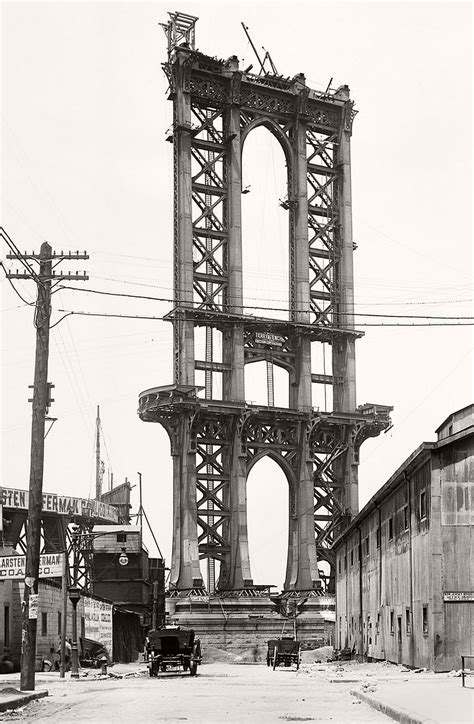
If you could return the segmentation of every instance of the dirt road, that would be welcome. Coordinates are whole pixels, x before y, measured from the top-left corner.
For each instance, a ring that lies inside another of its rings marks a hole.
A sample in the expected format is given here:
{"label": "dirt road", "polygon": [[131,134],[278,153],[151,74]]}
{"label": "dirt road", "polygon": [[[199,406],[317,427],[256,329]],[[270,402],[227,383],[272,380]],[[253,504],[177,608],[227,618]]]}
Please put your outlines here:
{"label": "dirt road", "polygon": [[150,679],[144,670],[143,675],[129,678],[99,680],[88,678],[77,681],[52,679],[46,684],[40,683],[37,688],[48,688],[50,697],[29,704],[19,713],[13,712],[0,716],[0,720],[16,721],[29,720],[36,723],[65,722],[128,722],[139,724],[143,722],[190,722],[196,724],[211,722],[253,722],[258,724],[283,721],[354,722],[389,722],[388,718],[356,700],[349,694],[350,684],[329,683],[324,673],[315,672],[314,668],[302,666],[298,672],[293,669],[281,667],[275,671],[263,665],[213,663],[201,665],[197,678],[188,675],[162,674],[157,678]]}

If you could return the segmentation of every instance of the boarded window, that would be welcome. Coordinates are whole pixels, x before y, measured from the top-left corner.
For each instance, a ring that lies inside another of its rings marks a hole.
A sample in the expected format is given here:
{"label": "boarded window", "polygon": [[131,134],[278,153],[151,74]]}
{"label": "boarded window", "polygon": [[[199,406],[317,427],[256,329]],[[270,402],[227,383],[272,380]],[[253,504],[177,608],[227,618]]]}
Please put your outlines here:
{"label": "boarded window", "polygon": [[454,481],[444,482],[442,486],[442,500],[441,519],[442,525],[474,525],[474,480],[468,481]]}

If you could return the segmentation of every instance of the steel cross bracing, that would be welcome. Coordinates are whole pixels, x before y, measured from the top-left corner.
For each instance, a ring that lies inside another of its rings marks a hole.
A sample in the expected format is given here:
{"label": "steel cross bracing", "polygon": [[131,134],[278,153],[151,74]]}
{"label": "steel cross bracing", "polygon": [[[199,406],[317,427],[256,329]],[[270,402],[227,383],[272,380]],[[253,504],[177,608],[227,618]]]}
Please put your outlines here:
{"label": "steel cross bracing", "polygon": [[[289,542],[285,591],[320,588],[318,561],[327,563],[324,582],[331,588],[333,563],[331,546],[335,531],[358,511],[357,484],[358,447],[365,438],[389,426],[389,406],[355,406],[355,339],[362,335],[354,328],[350,170],[350,137],[355,113],[347,86],[323,94],[308,88],[302,74],[289,79],[275,74],[256,75],[241,71],[236,56],[221,61],[194,50],[194,18],[173,14],[165,28],[169,43],[168,61],[164,65],[173,104],[174,202],[174,308],[167,316],[174,328],[174,384],[148,390],[140,395],[139,414],[143,420],[162,423],[170,436],[173,459],[174,523],[170,585],[175,592],[203,590],[204,584],[199,561],[209,562],[207,586],[213,592],[215,563],[219,565],[218,589],[225,591],[254,590],[247,539],[246,480],[251,467],[266,454],[281,466],[289,483]],[[261,125],[271,132],[284,150],[287,172],[287,197],[280,203],[288,212],[290,310],[287,321],[245,314],[243,292],[241,204],[242,182],[241,151],[249,134]],[[266,409],[245,402],[244,366],[265,360],[270,401]],[[273,365],[287,370],[289,383],[289,409],[273,407]],[[312,407],[312,384],[332,385],[334,413],[321,413]],[[312,343],[330,349],[327,369],[312,369]]]}
{"label": "steel cross bracing", "polygon": [[[78,518],[70,519],[59,516],[46,516],[42,517],[40,554],[62,553],[66,552],[68,563],[68,585],[74,580],[76,568],[77,587],[86,592],[92,593],[93,570],[92,539],[87,538],[97,520],[88,521]],[[19,552],[26,555],[26,533],[28,522],[27,514],[23,512],[9,514],[4,539],[7,535],[9,544]],[[72,524],[74,527],[78,543],[73,545],[74,534],[71,529]]]}

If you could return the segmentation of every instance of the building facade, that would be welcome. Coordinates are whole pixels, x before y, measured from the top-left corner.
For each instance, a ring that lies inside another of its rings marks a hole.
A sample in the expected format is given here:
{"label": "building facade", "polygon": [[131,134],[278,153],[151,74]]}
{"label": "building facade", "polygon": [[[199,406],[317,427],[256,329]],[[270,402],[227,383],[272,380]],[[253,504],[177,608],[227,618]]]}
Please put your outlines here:
{"label": "building facade", "polygon": [[336,649],[350,648],[356,655],[442,671],[460,668],[460,655],[474,653],[474,405],[470,405],[449,416],[437,430],[437,441],[421,444],[365,506],[335,543],[336,567]]}
{"label": "building facade", "polygon": [[[57,652],[60,641],[64,603],[60,582],[44,579],[39,581],[36,651],[36,669],[41,670],[45,661],[53,662],[57,657]],[[21,602],[23,598],[23,581],[16,580],[12,581],[0,581],[0,660],[10,660],[15,670],[20,669],[21,647]],[[77,608],[78,637],[100,641],[107,649],[111,658],[114,656],[113,645],[113,603],[95,596],[85,595],[80,598]],[[71,640],[73,628],[72,620],[73,614],[71,603],[66,601],[66,638]]]}

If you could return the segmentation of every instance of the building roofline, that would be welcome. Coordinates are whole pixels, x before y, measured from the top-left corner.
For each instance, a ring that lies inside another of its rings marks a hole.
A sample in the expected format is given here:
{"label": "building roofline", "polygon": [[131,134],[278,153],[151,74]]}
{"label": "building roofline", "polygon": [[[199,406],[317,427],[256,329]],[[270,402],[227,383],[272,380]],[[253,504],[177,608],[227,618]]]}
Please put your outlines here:
{"label": "building roofline", "polygon": [[464,407],[457,410],[449,414],[443,422],[439,426],[435,431],[436,434],[441,430],[452,417],[459,413],[472,407],[474,407],[474,403],[470,403]]}
{"label": "building roofline", "polygon": [[334,547],[355,529],[368,515],[372,510],[376,509],[389,492],[395,489],[399,483],[401,478],[413,472],[421,466],[428,458],[432,451],[446,446],[468,437],[474,435],[474,425],[472,425],[448,437],[435,442],[423,442],[402,464],[392,475],[388,480],[369,500],[362,509],[353,519],[348,527],[334,540],[333,547]]}

